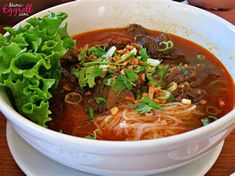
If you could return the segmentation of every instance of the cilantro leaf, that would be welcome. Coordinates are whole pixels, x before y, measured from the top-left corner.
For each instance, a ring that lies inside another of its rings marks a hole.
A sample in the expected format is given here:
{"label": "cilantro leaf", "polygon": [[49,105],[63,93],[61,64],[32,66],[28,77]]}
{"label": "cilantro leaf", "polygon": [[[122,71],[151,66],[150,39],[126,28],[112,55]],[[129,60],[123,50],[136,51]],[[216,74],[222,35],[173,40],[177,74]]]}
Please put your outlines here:
{"label": "cilantro leaf", "polygon": [[155,102],[147,97],[143,97],[140,101],[142,102],[135,107],[141,114],[144,113],[150,112],[152,109],[159,109],[161,108],[160,105]]}
{"label": "cilantro leaf", "polygon": [[174,102],[176,100],[175,96],[171,93],[168,99],[167,98],[168,102]]}
{"label": "cilantro leaf", "polygon": [[125,75],[120,74],[114,81],[112,87],[112,89],[114,92],[119,94],[120,93],[127,88],[128,90],[132,90],[133,86],[135,86],[135,81],[136,81],[138,77],[137,73],[133,70],[131,70],[125,69],[124,72],[125,70]]}
{"label": "cilantro leaf", "polygon": [[80,70],[75,68],[73,68],[71,72],[73,73],[71,74],[73,74],[77,77],[80,87],[82,88],[86,86],[85,71],[84,70]]}
{"label": "cilantro leaf", "polygon": [[136,81],[138,77],[137,73],[133,70],[125,69],[126,74],[127,78],[130,82],[135,82]]}
{"label": "cilantro leaf", "polygon": [[169,68],[166,66],[160,64],[157,68],[157,74],[160,76],[161,80],[165,79],[165,78],[168,72],[169,73],[170,72],[170,68]]}
{"label": "cilantro leaf", "polygon": [[101,48],[103,47],[97,46],[92,46],[94,47],[90,47],[88,50],[90,53],[98,58],[104,55],[105,53],[105,49]]}
{"label": "cilantro leaf", "polygon": [[87,57],[86,50],[84,49],[80,49],[80,51],[78,55],[78,59],[80,62],[80,64],[82,64],[86,61]]}
{"label": "cilantro leaf", "polygon": [[146,62],[149,57],[147,53],[147,52],[146,48],[141,48],[140,52],[139,50],[140,58],[141,60],[145,62]]}
{"label": "cilantro leaf", "polygon": [[143,103],[141,103],[137,105],[136,106],[135,108],[140,112],[140,114],[151,112],[151,111],[153,108]]}
{"label": "cilantro leaf", "polygon": [[124,81],[127,82],[126,79],[126,77],[122,75],[119,75],[116,79],[112,81],[112,91],[118,94],[119,94],[124,90],[126,89],[126,85],[125,85]]}
{"label": "cilantro leaf", "polygon": [[158,104],[154,101],[147,97],[143,97],[141,100],[141,102],[155,109],[160,109],[160,105]]}
{"label": "cilantro leaf", "polygon": [[95,85],[95,78],[99,76],[101,76],[102,72],[102,69],[98,67],[92,67],[85,70],[86,69],[75,69],[77,68],[72,69],[72,74],[74,74],[78,80],[80,87],[82,88],[88,85],[90,87],[88,88],[93,88]]}
{"label": "cilantro leaf", "polygon": [[102,69],[98,67],[90,69],[89,69],[85,72],[86,74],[86,80],[89,87],[89,88],[93,88],[95,85],[95,78],[99,76],[101,76],[102,72]]}
{"label": "cilantro leaf", "polygon": [[155,86],[159,85],[159,84],[155,78],[156,76],[157,70],[156,72],[156,67],[150,67],[152,68],[152,72],[150,72],[146,70],[146,77],[148,80],[148,85],[151,86]]}

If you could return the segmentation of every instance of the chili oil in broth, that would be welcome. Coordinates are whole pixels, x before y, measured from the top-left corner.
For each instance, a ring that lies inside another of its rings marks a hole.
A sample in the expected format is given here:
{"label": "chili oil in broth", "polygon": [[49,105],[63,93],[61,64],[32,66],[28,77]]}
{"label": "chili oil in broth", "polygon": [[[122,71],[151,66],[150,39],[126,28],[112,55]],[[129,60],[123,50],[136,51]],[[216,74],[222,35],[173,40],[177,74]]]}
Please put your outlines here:
{"label": "chili oil in broth", "polygon": [[[219,118],[226,114],[234,108],[234,83],[230,75],[226,69],[221,63],[214,55],[204,48],[195,43],[175,35],[171,34],[170,35],[174,43],[175,52],[179,55],[184,56],[184,63],[182,63],[182,60],[170,60],[175,64],[184,64],[193,65],[197,64],[197,60],[196,55],[200,54],[207,58],[202,62],[206,65],[206,69],[208,76],[204,82],[199,87],[206,90],[208,93],[208,101],[206,106],[210,107],[215,107],[220,110],[215,114]],[[52,112],[52,116],[53,120],[48,124],[48,128],[58,131],[75,136],[83,137],[89,135],[96,129],[96,125],[89,119],[86,111],[83,105],[73,106],[69,106],[64,103],[64,93],[61,87],[57,89],[52,91],[53,97],[51,100],[50,105]],[[111,29],[104,29],[81,33],[72,37],[76,40],[78,49],[85,46],[85,45],[89,44],[89,46],[98,45],[109,41],[124,40],[128,42],[134,42],[134,37],[125,33],[128,28],[115,28]],[[163,32],[148,30],[149,34],[152,36],[158,36]],[[106,140],[122,140],[122,138],[109,136],[102,139]],[[197,128],[202,126],[202,124],[199,120],[198,123],[193,127]],[[62,76],[60,85],[63,85],[64,78]],[[222,101],[223,105],[220,105]]]}

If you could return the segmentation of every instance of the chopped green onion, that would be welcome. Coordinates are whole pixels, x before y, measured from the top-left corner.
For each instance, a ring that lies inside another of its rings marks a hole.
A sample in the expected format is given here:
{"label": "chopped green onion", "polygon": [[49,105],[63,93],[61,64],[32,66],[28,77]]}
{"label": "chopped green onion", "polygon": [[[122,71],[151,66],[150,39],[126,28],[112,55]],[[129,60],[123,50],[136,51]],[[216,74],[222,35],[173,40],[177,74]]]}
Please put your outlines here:
{"label": "chopped green onion", "polygon": [[213,106],[207,106],[205,110],[208,114],[213,115],[218,115],[222,110],[217,108]]}
{"label": "chopped green onion", "polygon": [[102,57],[103,58],[108,59],[106,58],[112,57],[115,52],[117,48],[114,46],[113,46],[110,48],[109,49]]}
{"label": "chopped green onion", "polygon": [[209,125],[211,123],[209,119],[207,118],[203,118],[205,119],[201,119],[201,121],[203,125],[204,126]]}
{"label": "chopped green onion", "polygon": [[159,49],[157,50],[163,52],[173,48],[174,46],[174,44],[172,40],[171,40],[167,41],[168,42],[164,41],[159,43],[160,46],[164,45],[166,47],[162,49]]}
{"label": "chopped green onion", "polygon": [[114,79],[112,78],[105,78],[104,81],[104,85],[109,86],[111,86],[113,83]]}
{"label": "chopped green onion", "polygon": [[208,117],[203,119],[201,119],[201,121],[203,125],[204,126],[205,126],[219,119],[217,117],[212,115],[208,115]]}
{"label": "chopped green onion", "polygon": [[174,102],[176,99],[174,95],[172,93],[168,99],[167,98],[168,102]]}
{"label": "chopped green onion", "polygon": [[147,64],[148,64],[155,67],[159,65],[161,62],[161,61],[156,59],[148,58],[147,60]]}
{"label": "chopped green onion", "polygon": [[97,129],[93,131],[91,135],[86,136],[83,138],[90,139],[97,139],[97,133],[99,130],[99,128],[97,128]]}
{"label": "chopped green onion", "polygon": [[177,83],[173,82],[171,82],[168,86],[167,91],[172,92],[176,90],[178,86]]}
{"label": "chopped green onion", "polygon": [[134,47],[131,51],[121,56],[122,59],[118,61],[117,62],[117,63],[121,63],[125,61],[130,58],[133,58],[137,53],[137,49],[135,48]]}
{"label": "chopped green onion", "polygon": [[79,105],[77,104],[81,103],[82,99],[83,99],[80,93],[75,92],[71,92],[71,93],[66,94],[64,99],[65,103],[72,105]]}
{"label": "chopped green onion", "polygon": [[104,107],[106,103],[106,99],[103,97],[95,97],[96,102],[98,103],[100,107]]}
{"label": "chopped green onion", "polygon": [[219,119],[215,116],[213,115],[212,115],[208,115],[208,118],[215,121]]}
{"label": "chopped green onion", "polygon": [[161,90],[161,94],[163,95],[157,97],[157,99],[167,100],[170,96],[171,94],[169,91],[165,90]]}
{"label": "chopped green onion", "polygon": [[95,119],[94,118],[94,111],[93,107],[89,106],[87,110],[90,121],[91,120]]}

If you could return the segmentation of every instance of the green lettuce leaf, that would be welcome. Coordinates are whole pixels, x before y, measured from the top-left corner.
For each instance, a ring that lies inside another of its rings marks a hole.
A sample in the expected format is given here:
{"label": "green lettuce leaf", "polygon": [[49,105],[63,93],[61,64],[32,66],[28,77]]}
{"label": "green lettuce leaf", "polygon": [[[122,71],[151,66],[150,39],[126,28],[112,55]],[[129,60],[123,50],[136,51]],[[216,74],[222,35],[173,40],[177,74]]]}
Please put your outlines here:
{"label": "green lettuce leaf", "polygon": [[67,51],[69,49],[73,47],[74,43],[72,39],[67,33],[67,24],[61,27],[62,22],[67,18],[67,13],[50,13],[50,14],[41,18],[32,18],[28,20],[26,25],[15,29],[8,27],[6,29],[10,35],[4,37],[0,34],[0,86],[3,86],[9,89],[14,98],[15,106],[20,113],[32,121],[42,126],[46,126],[46,123],[52,119],[48,116],[52,113],[49,109],[49,100],[52,96],[49,89],[55,88],[59,83],[61,71],[60,59]]}

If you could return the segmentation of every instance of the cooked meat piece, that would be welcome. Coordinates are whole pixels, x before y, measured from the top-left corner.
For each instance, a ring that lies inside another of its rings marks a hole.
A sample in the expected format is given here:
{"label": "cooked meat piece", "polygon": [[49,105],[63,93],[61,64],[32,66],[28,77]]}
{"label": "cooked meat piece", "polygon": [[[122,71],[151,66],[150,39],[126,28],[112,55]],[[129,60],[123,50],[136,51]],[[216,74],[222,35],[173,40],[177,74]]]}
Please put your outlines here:
{"label": "cooked meat piece", "polygon": [[62,72],[63,76],[65,79],[66,80],[69,82],[75,83],[76,81],[76,77],[68,71],[66,69],[62,68]]}
{"label": "cooked meat piece", "polygon": [[[126,104],[127,100],[126,101],[125,97],[129,97],[134,98],[134,96],[132,92],[128,90],[125,90],[119,94],[114,93],[111,89],[112,88],[100,84],[100,87],[98,84],[94,90],[94,94],[93,92],[90,96],[84,96],[83,103],[86,109],[88,106],[92,106],[95,111],[98,112],[102,112],[107,109],[110,109],[116,106],[123,105],[121,104]],[[106,106],[102,107],[100,107],[98,103],[96,101],[95,97],[102,97],[106,99]]]}
{"label": "cooked meat piece", "polygon": [[180,101],[179,102],[184,98],[192,100],[195,103],[197,103],[201,101],[202,100],[206,100],[208,96],[208,94],[206,90],[198,88],[186,87],[182,88],[178,89],[179,90],[175,93],[174,94],[176,98],[176,101]]}
{"label": "cooked meat piece", "polygon": [[146,34],[148,33],[146,29],[140,25],[136,24],[130,24],[127,29],[127,32],[126,33],[130,35],[137,36],[135,35]]}
{"label": "cooked meat piece", "polygon": [[159,47],[157,42],[153,37],[145,35],[137,35],[135,39],[135,42],[141,45],[145,48],[147,49],[148,53],[150,56],[157,55]]}
{"label": "cooked meat piece", "polygon": [[134,37],[124,33],[113,33],[109,35],[99,39],[99,40],[89,45],[91,46],[100,45],[107,49],[108,49],[112,46],[116,46],[118,50],[119,49],[122,49],[126,47],[126,45],[132,43],[134,41]]}
{"label": "cooked meat piece", "polygon": [[66,63],[77,62],[77,56],[79,52],[79,50],[77,46],[75,45],[74,47],[64,54],[65,55],[61,58],[61,62],[63,63]]}
{"label": "cooked meat piece", "polygon": [[123,91],[119,94],[115,93],[110,89],[107,99],[107,109],[110,109],[116,106],[122,105],[127,103],[127,99],[126,101],[125,97],[129,97],[134,98],[134,94],[130,91],[126,89],[126,90]]}
{"label": "cooked meat piece", "polygon": [[108,49],[113,46],[116,46],[118,50],[124,49],[127,45],[131,43],[131,41],[129,40],[118,40],[116,41],[112,40],[108,42],[104,44],[103,43],[104,48]]}
{"label": "cooked meat piece", "polygon": [[[94,89],[92,90],[87,90],[89,91],[83,90],[84,99],[83,97],[83,104],[86,110],[89,107],[87,106],[92,106],[95,112],[103,112],[106,108],[106,106],[102,107],[100,107],[100,106],[97,102],[95,98],[96,97],[100,97],[105,98],[107,99],[110,89],[110,88],[102,84],[101,81],[98,80],[96,83],[96,85]],[[90,95],[87,94],[87,92],[90,92]]]}
{"label": "cooked meat piece", "polygon": [[172,49],[165,51],[158,51],[163,48],[162,47],[161,45],[160,47],[160,43],[164,41],[169,41],[170,39],[167,34],[163,34],[157,37],[147,36],[149,35],[140,34],[142,35],[137,35],[135,38],[135,42],[141,45],[142,46],[147,49],[148,53],[149,56],[153,58],[169,59],[176,58],[177,56],[174,49]]}
{"label": "cooked meat piece", "polygon": [[200,85],[204,82],[208,75],[208,74],[205,69],[205,67],[203,64],[199,64],[195,66],[185,66],[179,67],[177,66],[171,69],[170,73],[167,74],[166,79],[168,83],[172,82],[176,82],[178,84],[185,82],[187,82],[189,83],[191,87],[196,87]]}
{"label": "cooked meat piece", "polygon": [[187,64],[189,63],[184,55],[175,55],[174,57],[172,56],[167,57],[167,55],[163,57],[164,59],[161,63],[171,68],[174,67],[175,67],[176,63],[177,65],[181,63]]}

